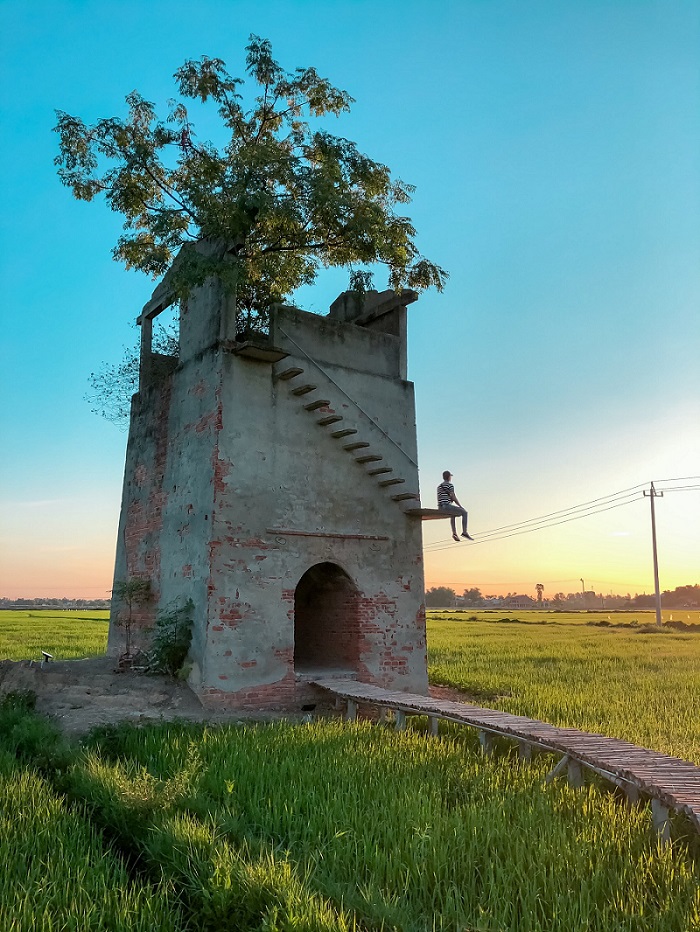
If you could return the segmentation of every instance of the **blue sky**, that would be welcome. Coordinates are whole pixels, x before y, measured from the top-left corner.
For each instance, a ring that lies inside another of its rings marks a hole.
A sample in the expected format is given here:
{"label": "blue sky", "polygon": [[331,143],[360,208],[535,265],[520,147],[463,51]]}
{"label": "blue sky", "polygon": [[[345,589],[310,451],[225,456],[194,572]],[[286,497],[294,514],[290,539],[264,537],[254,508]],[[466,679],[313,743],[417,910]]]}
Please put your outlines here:
{"label": "blue sky", "polygon": [[[4,287],[1,357],[0,594],[99,595],[110,588],[126,435],[93,415],[84,400],[88,375],[104,361],[116,361],[137,336],[131,325],[154,285],[147,277],[125,271],[109,256],[121,223],[101,202],[76,203],[55,174],[55,108],[91,120],[124,112],[124,96],[136,87],[165,113],[174,71],[185,59],[205,55],[223,57],[233,74],[243,74],[245,45],[251,32],[271,39],[275,56],[288,69],[310,64],[357,99],[351,113],[328,125],[417,188],[410,211],[422,250],[452,274],[444,294],[428,293],[410,309],[409,374],[416,384],[422,493],[430,504],[442,470],[449,467],[478,541],[479,533],[655,480],[700,475],[700,4],[694,2],[463,0],[459,2],[235,2],[0,2],[3,80],[0,90],[4,145],[0,153],[4,221],[0,254]],[[581,576],[597,591],[650,591],[651,581],[648,504],[641,499],[609,513],[504,541],[439,548],[448,536],[443,521],[425,527],[427,583],[507,591],[574,591]],[[700,491],[669,493],[658,506],[662,587],[700,581]],[[322,312],[345,285],[344,275],[328,274],[296,303]]]}

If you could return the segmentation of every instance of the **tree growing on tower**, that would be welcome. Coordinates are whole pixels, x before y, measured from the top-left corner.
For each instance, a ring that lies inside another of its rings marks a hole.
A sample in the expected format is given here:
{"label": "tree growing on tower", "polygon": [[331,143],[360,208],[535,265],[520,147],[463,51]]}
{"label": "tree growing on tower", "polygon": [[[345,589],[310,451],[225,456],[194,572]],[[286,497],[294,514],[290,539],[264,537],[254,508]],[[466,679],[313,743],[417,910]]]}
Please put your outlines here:
{"label": "tree growing on tower", "polygon": [[[124,216],[124,231],[113,250],[114,259],[157,278],[170,269],[173,289],[181,300],[210,276],[217,276],[236,297],[237,308],[251,326],[263,327],[269,307],[315,279],[320,267],[348,267],[354,291],[368,288],[371,265],[386,266],[389,287],[422,290],[433,285],[442,291],[448,273],[418,252],[413,224],[397,210],[410,201],[413,187],[393,178],[387,167],[359,152],[355,144],[318,127],[317,119],[349,111],[353,99],[309,67],[287,72],[273,59],[270,42],[252,35],[246,50],[246,71],[257,86],[257,93],[247,105],[242,94],[244,80],[231,76],[220,58],[188,59],[174,74],[181,100],[172,100],[166,119],[158,119],[154,105],[135,90],[127,96],[128,116],[105,118],[90,126],[78,117],[58,110],[55,131],[59,134],[58,174],[76,198],[89,201],[102,194],[111,208]],[[220,145],[199,138],[187,101],[216,105],[223,128]],[[221,249],[212,257],[181,247],[205,239],[221,244]]]}

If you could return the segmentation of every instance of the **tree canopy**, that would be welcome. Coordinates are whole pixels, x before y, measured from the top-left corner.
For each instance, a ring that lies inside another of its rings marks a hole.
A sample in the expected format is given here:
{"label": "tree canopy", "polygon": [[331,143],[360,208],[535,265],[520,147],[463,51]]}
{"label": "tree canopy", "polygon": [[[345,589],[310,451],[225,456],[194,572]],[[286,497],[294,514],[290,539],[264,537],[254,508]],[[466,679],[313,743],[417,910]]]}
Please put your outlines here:
{"label": "tree canopy", "polygon": [[451,587],[434,587],[427,590],[425,596],[425,603],[427,607],[454,607],[455,603],[456,593]]}
{"label": "tree canopy", "polygon": [[128,116],[102,119],[90,127],[79,118],[57,110],[60,151],[55,160],[60,178],[78,199],[90,201],[102,193],[113,210],[124,215],[124,230],[113,251],[114,258],[157,278],[167,271],[183,245],[205,239],[221,243],[224,247],[212,258],[187,250],[172,272],[174,293],[181,299],[211,275],[219,276],[236,295],[239,307],[259,315],[303,284],[312,283],[321,267],[349,267],[352,281],[360,289],[368,283],[366,267],[379,263],[387,267],[389,287],[421,290],[434,285],[441,291],[448,273],[419,253],[414,241],[416,232],[409,219],[395,210],[410,202],[413,187],[393,178],[388,167],[360,153],[354,143],[315,127],[317,118],[349,111],[353,98],[318,75],[314,68],[300,68],[289,74],[273,59],[270,41],[251,35],[246,51],[246,71],[257,86],[257,94],[247,109],[241,92],[245,81],[231,76],[220,58],[187,60],[173,75],[181,98],[216,105],[226,135],[223,147],[199,139],[184,100],[171,100],[166,120],[158,119],[154,105],[135,91],[127,96]]}

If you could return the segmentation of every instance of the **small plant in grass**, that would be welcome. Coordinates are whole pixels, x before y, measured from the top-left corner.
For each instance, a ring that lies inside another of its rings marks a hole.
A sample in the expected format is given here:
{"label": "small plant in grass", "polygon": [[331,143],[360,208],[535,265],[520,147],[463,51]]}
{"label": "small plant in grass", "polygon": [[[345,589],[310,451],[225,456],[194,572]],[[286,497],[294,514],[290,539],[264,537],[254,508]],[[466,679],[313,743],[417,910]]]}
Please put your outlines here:
{"label": "small plant in grass", "polygon": [[133,613],[135,606],[145,605],[152,597],[150,580],[138,577],[132,577],[128,579],[115,582],[113,597],[126,606],[126,614],[118,616],[117,624],[125,629],[125,650],[121,657],[120,662],[129,661],[133,659],[131,644],[132,627],[134,622]]}
{"label": "small plant in grass", "polygon": [[159,614],[156,621],[149,666],[152,672],[164,673],[174,676],[181,672],[191,643],[194,605],[190,598],[184,605]]}

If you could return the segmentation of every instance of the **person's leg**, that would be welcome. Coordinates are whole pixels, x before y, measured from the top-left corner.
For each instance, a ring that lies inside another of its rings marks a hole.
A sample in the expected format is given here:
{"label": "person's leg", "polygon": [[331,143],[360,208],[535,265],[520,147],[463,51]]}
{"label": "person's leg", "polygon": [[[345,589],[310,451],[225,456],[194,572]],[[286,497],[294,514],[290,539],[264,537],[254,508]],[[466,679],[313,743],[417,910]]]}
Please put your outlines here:
{"label": "person's leg", "polygon": [[468,512],[464,508],[460,508],[460,512],[462,516],[462,537],[463,537],[469,540],[474,540],[469,534],[467,530]]}
{"label": "person's leg", "polygon": [[458,541],[459,539],[456,528],[456,517],[459,513],[459,509],[454,504],[444,504],[438,506],[440,510],[450,516],[450,521],[453,539]]}

